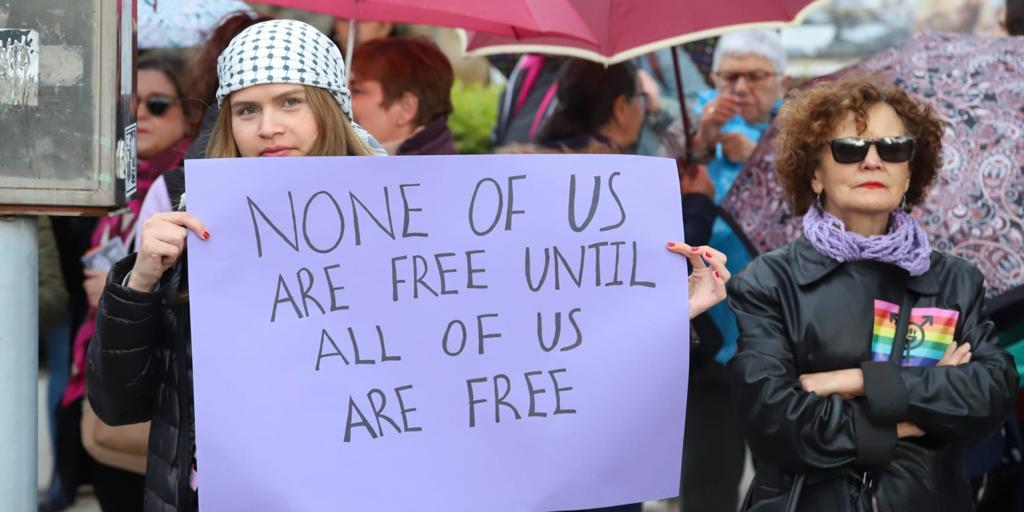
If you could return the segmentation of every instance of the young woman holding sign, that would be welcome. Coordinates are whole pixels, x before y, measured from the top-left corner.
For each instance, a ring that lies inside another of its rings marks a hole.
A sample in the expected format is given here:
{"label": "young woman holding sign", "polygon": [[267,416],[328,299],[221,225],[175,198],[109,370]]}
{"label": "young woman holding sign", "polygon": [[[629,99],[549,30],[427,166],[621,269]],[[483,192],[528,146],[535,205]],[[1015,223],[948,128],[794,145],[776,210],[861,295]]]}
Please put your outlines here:
{"label": "young woman holding sign", "polygon": [[[98,416],[112,425],[152,420],[146,484],[145,511],[194,511],[198,506],[189,306],[187,298],[187,266],[182,258],[188,230],[204,241],[211,236],[202,222],[184,211],[156,214],[145,222],[138,253],[117,263],[110,273],[97,316],[97,331],[88,355],[89,397]],[[337,49],[327,37],[304,23],[284,19],[254,24],[235,37],[219,59],[218,71],[220,86],[217,95],[221,110],[209,144],[208,156],[216,158],[271,156],[371,155],[381,153],[378,143],[351,120],[351,96],[345,84],[344,65]],[[701,263],[691,279],[691,315],[723,299],[725,274],[711,275],[725,270],[713,262],[711,271]]]}
{"label": "young woman holding sign", "polygon": [[[187,229],[206,239],[210,236],[199,220],[184,212],[157,213],[146,221],[141,233],[138,253],[119,262],[112,268],[98,308],[96,333],[88,353],[88,395],[96,414],[112,426],[152,420],[144,502],[146,511],[192,511],[198,508],[196,473],[187,273],[182,256]],[[255,24],[237,35],[218,59],[220,86],[216,94],[221,109],[207,151],[211,158],[271,156],[333,156],[382,154],[379,144],[352,120],[351,97],[346,85],[344,65],[336,46],[325,36],[307,24],[286,19]],[[283,63],[302,61],[307,65],[289,67]]]}

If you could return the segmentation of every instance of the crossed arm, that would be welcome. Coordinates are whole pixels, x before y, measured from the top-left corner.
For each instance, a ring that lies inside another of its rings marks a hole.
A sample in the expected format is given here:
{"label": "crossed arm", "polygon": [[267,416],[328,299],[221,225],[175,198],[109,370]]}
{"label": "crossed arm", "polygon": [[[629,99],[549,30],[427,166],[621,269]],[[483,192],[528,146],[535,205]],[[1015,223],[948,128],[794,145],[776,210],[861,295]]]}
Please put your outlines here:
{"label": "crossed arm", "polygon": [[835,469],[841,467],[878,467],[892,460],[898,438],[928,436],[940,442],[963,445],[980,442],[995,431],[1009,413],[1018,379],[1011,357],[998,347],[992,325],[982,313],[983,293],[979,276],[976,298],[963,307],[959,346],[945,352],[938,367],[897,367],[886,361],[863,361],[858,368],[801,375],[774,281],[761,281],[757,272],[748,272],[729,282],[729,300],[741,327],[740,350],[729,364],[737,383],[737,399],[744,433],[754,453],[792,472]]}
{"label": "crossed arm", "polygon": [[[834,394],[838,394],[845,400],[851,400],[855,398],[865,396],[864,385],[864,374],[861,368],[848,369],[824,372],[803,374],[798,378],[803,390],[824,397]],[[955,342],[948,345],[942,357],[936,366],[957,366],[968,363],[971,359],[972,354],[970,344],[965,343],[958,346]],[[896,424],[897,438],[916,437],[923,437],[927,433],[914,423],[907,421],[903,421]]]}

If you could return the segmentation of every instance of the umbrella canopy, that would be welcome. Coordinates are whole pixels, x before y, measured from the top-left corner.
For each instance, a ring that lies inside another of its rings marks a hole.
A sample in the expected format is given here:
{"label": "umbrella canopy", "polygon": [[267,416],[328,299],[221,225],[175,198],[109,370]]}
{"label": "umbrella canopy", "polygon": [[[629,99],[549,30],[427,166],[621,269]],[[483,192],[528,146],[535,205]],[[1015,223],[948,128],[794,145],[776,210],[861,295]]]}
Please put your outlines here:
{"label": "umbrella canopy", "polygon": [[251,2],[305,10],[360,21],[382,21],[462,28],[514,37],[550,34],[574,40],[594,41],[595,37],[584,23],[568,0],[510,0],[494,1],[472,0],[432,0],[428,2],[421,0],[251,0]]}
{"label": "umbrella canopy", "polygon": [[140,49],[155,48],[181,48],[194,46],[202,43],[209,31],[216,27],[223,18],[230,14],[241,11],[252,12],[248,5],[239,0],[142,0],[138,6],[138,15],[137,44]]}
{"label": "umbrella canopy", "polygon": [[508,53],[535,53],[571,56],[611,65],[660,49],[721,34],[726,31],[759,28],[778,28],[792,24],[799,24],[808,13],[827,0],[761,0],[754,2],[747,0],[686,1],[682,0],[562,0],[572,6],[589,29],[592,38],[569,39],[553,34],[536,35],[469,32],[463,33],[465,50],[469,56]]}
{"label": "umbrella canopy", "polygon": [[[884,76],[920,100],[931,104],[947,123],[942,141],[944,165],[924,203],[913,211],[927,232],[934,248],[961,256],[978,266],[985,277],[991,314],[1003,316],[1024,306],[1024,87],[1024,38],[996,38],[984,36],[925,33],[914,36],[899,47],[881,52],[839,72],[813,81],[832,80],[849,73],[866,73]],[[801,223],[785,203],[782,189],[776,180],[773,143],[776,131],[769,129],[722,203],[726,215],[747,239],[753,252],[758,253],[774,249],[798,237]]]}
{"label": "umbrella canopy", "polygon": [[[712,2],[689,0],[561,0],[571,5],[589,29],[590,38],[567,38],[552,34],[499,34],[460,30],[465,52],[469,57],[509,53],[536,53],[569,56],[610,65],[625,61],[657,50],[719,35],[729,31],[760,28],[776,28],[801,23],[805,16],[828,0],[716,0]],[[683,143],[678,149],[683,162],[693,161],[690,117],[683,115]],[[686,105],[677,54],[673,50],[674,70],[680,105]]]}

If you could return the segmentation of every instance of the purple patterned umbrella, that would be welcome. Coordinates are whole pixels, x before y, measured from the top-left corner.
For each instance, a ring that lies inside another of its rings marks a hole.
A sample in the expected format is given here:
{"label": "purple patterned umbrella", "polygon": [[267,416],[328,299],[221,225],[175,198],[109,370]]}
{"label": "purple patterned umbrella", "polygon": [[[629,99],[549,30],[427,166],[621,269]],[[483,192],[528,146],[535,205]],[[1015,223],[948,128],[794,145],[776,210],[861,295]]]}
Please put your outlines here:
{"label": "purple patterned umbrella", "polygon": [[[897,48],[886,50],[832,74],[812,81],[832,80],[850,73],[868,73],[884,76],[916,97],[931,104],[948,124],[942,140],[944,165],[924,204],[913,211],[929,234],[934,248],[967,258],[983,271],[986,281],[990,312],[1007,320],[1019,320],[1019,309],[1024,309],[1024,37],[993,37],[974,35],[923,33],[912,37]],[[800,220],[786,205],[780,185],[775,181],[774,127],[765,134],[722,204],[724,211],[755,253],[767,252],[796,238],[800,232]]]}

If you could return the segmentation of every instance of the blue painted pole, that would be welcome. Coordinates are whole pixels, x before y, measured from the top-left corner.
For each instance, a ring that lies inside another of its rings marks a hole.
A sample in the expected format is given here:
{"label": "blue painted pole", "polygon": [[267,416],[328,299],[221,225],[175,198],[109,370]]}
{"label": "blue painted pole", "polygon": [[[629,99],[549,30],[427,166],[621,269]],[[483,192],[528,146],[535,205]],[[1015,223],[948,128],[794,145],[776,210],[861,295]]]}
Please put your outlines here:
{"label": "blue painted pole", "polygon": [[0,511],[29,511],[37,509],[37,422],[38,338],[38,266],[37,221],[36,217],[0,217],[0,462]]}

